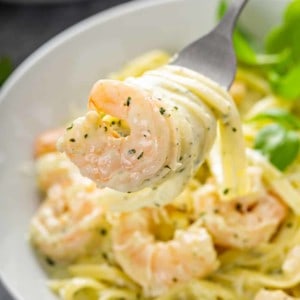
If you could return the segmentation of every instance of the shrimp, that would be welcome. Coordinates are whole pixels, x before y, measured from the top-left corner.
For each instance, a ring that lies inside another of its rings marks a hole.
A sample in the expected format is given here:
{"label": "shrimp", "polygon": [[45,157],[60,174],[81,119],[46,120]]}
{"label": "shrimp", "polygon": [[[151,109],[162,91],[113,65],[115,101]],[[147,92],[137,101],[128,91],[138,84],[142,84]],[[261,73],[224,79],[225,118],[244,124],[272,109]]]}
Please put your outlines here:
{"label": "shrimp", "polygon": [[210,236],[206,230],[194,224],[186,229],[177,229],[174,234],[174,238],[168,241],[156,240],[155,231],[155,208],[146,208],[141,210],[121,214],[115,223],[112,228],[112,238],[113,250],[117,261],[127,275],[143,287],[145,293],[149,296],[157,296],[165,292],[171,287],[178,283],[185,282],[195,278],[203,277],[211,273],[218,268],[217,256]]}
{"label": "shrimp", "polygon": [[57,151],[56,146],[57,141],[59,137],[61,137],[64,133],[64,129],[62,128],[57,128],[55,129],[49,130],[42,133],[36,138],[34,145],[34,155],[35,157],[39,157],[45,154]]}
{"label": "shrimp", "polygon": [[[167,108],[162,106],[161,102],[142,89],[134,85],[113,80],[100,80],[93,86],[89,99],[89,106],[91,110],[86,115],[74,121],[71,129],[67,130],[58,144],[60,150],[65,152],[68,156],[79,168],[82,174],[93,180],[100,187],[109,187],[122,192],[131,192],[139,190],[156,182],[178,167],[179,154],[176,144],[176,134],[172,117],[167,115]],[[121,136],[114,124],[106,121],[100,114],[112,115],[122,121],[128,122],[130,133],[126,136]]]}
{"label": "shrimp", "polygon": [[104,221],[104,210],[95,200],[101,191],[97,189],[94,183],[84,177],[69,185],[65,185],[55,184],[49,188],[46,199],[38,210],[31,223],[30,234],[32,243],[47,257],[52,260],[60,262],[69,262],[86,253],[91,247],[99,234],[97,230]]}
{"label": "shrimp", "polygon": [[255,297],[254,300],[296,300],[300,298],[295,298],[288,295],[282,291],[280,290],[270,291],[263,289],[258,292]]}
{"label": "shrimp", "polygon": [[[197,190],[194,195],[194,206],[196,216],[201,217],[203,224],[212,236],[215,244],[225,247],[242,249],[254,247],[270,240],[287,214],[287,208],[275,194],[260,187],[258,191],[254,194],[236,198],[229,201],[225,201],[221,199],[217,192],[217,185],[213,182],[209,182]],[[248,169],[249,176],[254,180],[256,186],[261,180],[261,170],[255,167]],[[226,190],[222,192],[226,193]]]}

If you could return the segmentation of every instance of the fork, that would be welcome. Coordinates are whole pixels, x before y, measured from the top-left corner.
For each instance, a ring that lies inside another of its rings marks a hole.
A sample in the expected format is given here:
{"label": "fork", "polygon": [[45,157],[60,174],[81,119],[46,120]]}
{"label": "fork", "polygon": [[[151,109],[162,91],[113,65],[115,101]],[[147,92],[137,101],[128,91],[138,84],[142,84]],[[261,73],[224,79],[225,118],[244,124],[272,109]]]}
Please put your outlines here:
{"label": "fork", "polygon": [[233,0],[222,20],[219,23],[214,29],[204,36],[195,41],[176,54],[171,62],[171,64],[182,66],[198,72],[210,78],[225,88],[229,89],[235,77],[237,65],[235,53],[234,53],[232,37],[235,24],[240,14],[248,0]]}

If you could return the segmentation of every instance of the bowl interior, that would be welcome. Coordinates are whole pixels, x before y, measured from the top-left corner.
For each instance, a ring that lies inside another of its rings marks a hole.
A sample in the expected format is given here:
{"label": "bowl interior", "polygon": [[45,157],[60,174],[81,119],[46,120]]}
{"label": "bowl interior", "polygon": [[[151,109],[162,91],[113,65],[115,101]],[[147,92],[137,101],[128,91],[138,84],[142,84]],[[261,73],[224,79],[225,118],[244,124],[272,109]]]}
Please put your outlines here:
{"label": "bowl interior", "polygon": [[[147,1],[135,1],[90,18],[73,27],[46,44],[28,59],[11,77],[3,88],[0,95],[0,228],[0,272],[2,278],[10,290],[17,299],[37,299],[50,300],[55,298],[46,286],[46,277],[36,260],[27,240],[28,225],[40,202],[36,189],[32,160],[32,147],[35,136],[46,129],[59,126],[69,120],[79,108],[85,107],[87,95],[91,86],[96,80],[117,69],[128,60],[144,52],[156,48],[174,52],[209,30],[215,22],[215,12],[218,0],[159,0]],[[243,24],[258,36],[263,35],[266,30],[277,21],[285,1],[277,1],[278,5],[271,6],[271,0],[265,1],[253,0],[243,15]]]}

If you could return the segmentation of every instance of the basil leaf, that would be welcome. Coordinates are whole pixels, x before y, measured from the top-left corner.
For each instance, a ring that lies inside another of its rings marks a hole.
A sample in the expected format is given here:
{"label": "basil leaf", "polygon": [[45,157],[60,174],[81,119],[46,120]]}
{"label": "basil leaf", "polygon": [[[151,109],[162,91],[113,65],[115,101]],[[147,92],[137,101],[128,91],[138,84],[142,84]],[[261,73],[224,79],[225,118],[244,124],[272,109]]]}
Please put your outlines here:
{"label": "basil leaf", "polygon": [[256,64],[257,61],[255,52],[250,45],[250,44],[246,39],[239,31],[235,31],[233,37],[233,42],[236,54],[239,61],[248,64]]}
{"label": "basil leaf", "polygon": [[300,16],[300,1],[298,0],[294,0],[290,2],[286,9],[284,16],[284,20],[285,24],[292,25],[299,22]]}
{"label": "basil leaf", "polygon": [[283,51],[289,44],[289,38],[285,33],[285,28],[280,26],[273,29],[267,36],[265,44],[266,51],[269,53],[277,53]]}
{"label": "basil leaf", "polygon": [[275,92],[279,95],[287,99],[299,99],[300,97],[300,63],[292,68],[284,75],[280,77],[275,81],[273,83],[273,87]]}
{"label": "basil leaf", "polygon": [[258,132],[254,144],[254,148],[260,151],[263,155],[267,157],[271,163],[279,169],[283,171],[295,160],[299,153],[300,145],[300,141],[297,132],[289,130],[285,128],[278,124],[272,124],[267,126],[266,126]]}
{"label": "basil leaf", "polygon": [[11,73],[13,68],[11,60],[7,57],[0,57],[0,87]]}
{"label": "basil leaf", "polygon": [[[233,38],[233,42],[236,55],[239,62],[245,64],[253,66],[258,65],[265,65],[276,64],[282,61],[283,58],[282,53],[277,54],[257,54],[252,45],[253,43],[250,36],[245,32],[237,25],[234,31]],[[218,3],[219,5],[217,11],[217,17],[219,21],[225,14],[227,10],[227,1],[223,0]]]}
{"label": "basil leaf", "polygon": [[220,20],[222,19],[226,12],[228,8],[228,6],[226,0],[221,0],[219,3],[219,4],[217,8],[217,19]]}
{"label": "basil leaf", "polygon": [[282,109],[276,108],[272,109],[270,109],[264,112],[257,115],[248,121],[257,121],[267,119],[274,121],[278,123],[287,129],[293,128],[291,129],[300,129],[300,120],[287,111]]}

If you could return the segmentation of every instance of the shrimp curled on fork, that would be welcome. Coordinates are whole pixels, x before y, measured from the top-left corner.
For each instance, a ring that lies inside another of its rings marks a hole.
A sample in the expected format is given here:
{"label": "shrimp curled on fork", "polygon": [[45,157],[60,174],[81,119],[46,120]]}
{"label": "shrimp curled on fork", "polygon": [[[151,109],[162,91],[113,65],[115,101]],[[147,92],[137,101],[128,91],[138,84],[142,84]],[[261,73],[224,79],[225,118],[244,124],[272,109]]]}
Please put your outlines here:
{"label": "shrimp curled on fork", "polygon": [[117,261],[125,272],[135,281],[141,285],[148,296],[157,296],[165,292],[177,283],[185,282],[195,278],[203,277],[213,272],[218,266],[217,256],[210,236],[205,228],[192,225],[185,230],[181,229],[176,230],[173,239],[166,241],[158,241],[155,237],[154,227],[155,220],[153,207],[140,210],[121,214],[112,228],[112,240],[114,253]]}
{"label": "shrimp curled on fork", "polygon": [[264,188],[262,184],[261,173],[261,169],[254,167],[248,167],[248,174],[258,189],[255,193],[225,201],[221,199],[218,193],[216,184],[212,181],[207,183],[194,193],[194,204],[196,216],[201,216],[204,225],[212,236],[215,244],[225,247],[242,249],[254,247],[270,240],[287,214],[287,208],[276,195]]}
{"label": "shrimp curled on fork", "polygon": [[104,221],[104,212],[101,206],[95,200],[101,191],[96,188],[95,184],[88,179],[82,178],[68,185],[64,184],[55,184],[48,189],[46,200],[42,204],[33,218],[31,223],[30,234],[32,243],[45,255],[54,261],[63,262],[69,262],[86,253],[98,236],[97,230]]}
{"label": "shrimp curled on fork", "polygon": [[[58,143],[59,149],[65,152],[78,167],[83,175],[89,177],[100,187],[109,187],[122,192],[134,192],[159,181],[163,177],[177,167],[178,150],[174,144],[174,138],[176,144],[176,134],[172,116],[165,117],[165,110],[160,101],[142,89],[132,84],[111,80],[100,80],[93,86],[89,100],[90,111],[85,116],[74,121],[71,129],[66,131],[64,136]],[[130,131],[127,136],[121,136],[116,127],[104,119],[103,115],[110,115],[128,123]]]}

